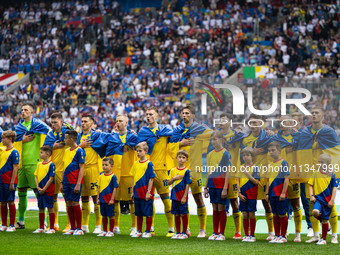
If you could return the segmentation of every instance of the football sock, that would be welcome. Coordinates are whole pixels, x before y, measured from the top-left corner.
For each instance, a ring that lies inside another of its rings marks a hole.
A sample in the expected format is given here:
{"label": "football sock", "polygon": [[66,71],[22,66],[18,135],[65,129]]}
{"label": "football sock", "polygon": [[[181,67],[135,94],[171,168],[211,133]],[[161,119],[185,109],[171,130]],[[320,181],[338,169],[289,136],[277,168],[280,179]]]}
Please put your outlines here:
{"label": "football sock", "polygon": [[13,225],[14,227],[16,215],[16,209],[15,204],[11,204],[10,206],[9,204],[9,209],[10,221],[10,225]]}
{"label": "football sock", "polygon": [[319,231],[319,221],[314,217],[312,212],[313,208],[313,204],[309,201],[310,211],[309,210],[310,215],[310,219],[312,226],[313,231],[314,233],[318,233]]}
{"label": "football sock", "polygon": [[319,221],[323,220],[321,218],[321,214],[320,212],[318,216],[313,216]]}
{"label": "football sock", "polygon": [[53,206],[55,215],[55,224],[56,224],[60,223],[58,222],[59,212],[59,206],[57,198],[56,200],[55,198]]}
{"label": "football sock", "polygon": [[338,216],[337,212],[335,208],[335,205],[332,209],[331,213],[329,217],[329,223],[331,227],[332,233],[337,233],[338,223]]}
{"label": "football sock", "polygon": [[294,216],[295,228],[295,232],[297,233],[301,233],[302,217],[303,219],[301,208],[300,208],[293,210]]}
{"label": "football sock", "polygon": [[256,221],[256,218],[251,218],[250,221],[250,234],[251,236],[255,236]]}
{"label": "football sock", "polygon": [[329,227],[328,221],[327,223],[322,223],[322,239],[326,240],[327,234]]}
{"label": "football sock", "polygon": [[155,208],[154,199],[153,200],[153,215],[152,220],[153,218],[152,223],[152,227],[154,227],[154,221],[156,212]]}
{"label": "football sock", "polygon": [[19,201],[18,206],[19,216],[18,220],[20,221],[24,221],[25,217],[25,215],[27,207],[27,192],[22,192],[18,191]]}
{"label": "football sock", "polygon": [[77,225],[75,226],[79,229],[81,229],[82,223],[82,211],[80,205],[75,205],[77,206],[73,206],[74,211],[74,215]]}
{"label": "football sock", "polygon": [[235,232],[237,233],[241,232],[241,212],[239,211],[235,212],[233,212],[232,216],[233,216],[235,227]]}
{"label": "football sock", "polygon": [[104,216],[103,218],[102,216],[102,220],[103,230],[105,232],[107,232],[108,218]]}
{"label": "football sock", "polygon": [[181,222],[180,215],[175,215],[175,219],[176,231],[177,233],[181,233]]}
{"label": "football sock", "polygon": [[95,204],[94,208],[94,212],[96,221],[96,226],[100,226],[101,224],[101,218],[100,209],[100,205]]}
{"label": "football sock", "polygon": [[143,220],[143,216],[137,216],[137,228],[138,232],[142,233]]}
{"label": "football sock", "polygon": [[280,236],[280,220],[279,216],[274,216],[273,219],[274,226],[275,236]]}
{"label": "football sock", "polygon": [[247,218],[243,218],[243,226],[245,235],[248,236],[249,234],[249,223],[250,219],[249,218],[245,219]]}
{"label": "football sock", "polygon": [[226,210],[224,209],[223,211],[219,211],[219,218],[220,232],[223,236],[224,234],[224,233],[226,225],[227,219],[226,214]]}
{"label": "football sock", "polygon": [[136,219],[135,210],[135,206],[134,204],[130,204],[130,212],[132,225],[131,226],[132,228],[136,228]]}
{"label": "football sock", "polygon": [[219,228],[219,212],[217,211],[213,211],[213,230],[215,234],[219,234],[218,230]]}
{"label": "football sock", "polygon": [[110,232],[113,232],[114,227],[115,223],[115,219],[113,218],[114,219],[109,219],[110,225]]}
{"label": "football sock", "polygon": [[265,215],[266,220],[268,228],[268,232],[270,233],[274,232],[273,216],[272,212],[266,212]]}
{"label": "football sock", "polygon": [[188,222],[188,216],[186,215],[182,215],[181,218],[182,218],[183,228],[183,232],[186,233],[187,232]]}
{"label": "football sock", "polygon": [[150,216],[148,217],[146,217],[146,231],[150,232],[152,223],[152,218],[154,217]]}
{"label": "football sock", "polygon": [[69,221],[72,229],[74,230],[76,229],[75,220],[75,214],[73,208],[73,206],[67,206],[68,208]]}
{"label": "football sock", "polygon": [[55,213],[49,213],[50,228],[50,229],[54,229],[55,219]]}
{"label": "football sock", "polygon": [[287,230],[288,224],[288,217],[286,216],[282,217],[279,217],[280,219],[279,218],[280,222],[280,226],[281,236],[286,237]]}
{"label": "football sock", "polygon": [[[71,218],[67,217],[68,222],[67,225],[71,226],[70,219]],[[69,206],[66,206],[67,215],[69,215]],[[66,202],[66,201],[65,200],[65,202]]]}
{"label": "football sock", "polygon": [[82,211],[82,215],[83,225],[89,225],[89,218],[91,209],[90,204],[90,202],[88,201],[82,201],[82,205],[81,207]]}
{"label": "football sock", "polygon": [[40,229],[44,229],[44,223],[45,217],[45,213],[43,212],[44,213],[39,213],[39,227]]}
{"label": "football sock", "polygon": [[116,201],[115,204],[114,212],[115,216],[114,214],[115,223],[115,227],[119,227],[120,219],[121,210],[120,206],[120,202],[118,201]]}
{"label": "football sock", "polygon": [[8,211],[7,204],[3,205],[1,205],[1,216],[2,224],[3,226],[7,226],[7,219]]}
{"label": "football sock", "polygon": [[200,224],[200,229],[204,230],[206,229],[206,225],[207,213],[205,205],[201,206],[203,207],[197,207],[197,214]]}
{"label": "football sock", "polygon": [[171,212],[171,205],[170,198],[168,195],[167,197],[161,198],[164,205],[164,210],[168,223],[169,228],[173,228],[174,226],[174,217],[172,213]]}
{"label": "football sock", "polygon": [[190,223],[189,225],[190,219],[190,209],[188,205],[188,215],[187,213],[188,219],[188,225],[187,229],[190,229],[190,225],[189,227]]}

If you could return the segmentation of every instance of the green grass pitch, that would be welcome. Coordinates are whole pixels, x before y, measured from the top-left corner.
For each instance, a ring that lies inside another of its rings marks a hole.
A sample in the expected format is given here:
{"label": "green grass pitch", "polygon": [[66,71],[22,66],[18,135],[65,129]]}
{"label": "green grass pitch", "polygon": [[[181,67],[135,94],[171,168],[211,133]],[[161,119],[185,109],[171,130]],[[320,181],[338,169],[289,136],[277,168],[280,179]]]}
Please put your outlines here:
{"label": "green grass pitch", "polygon": [[[267,235],[256,235],[257,241],[254,243],[243,243],[239,240],[233,240],[234,228],[233,217],[228,217],[226,232],[227,241],[210,241],[196,238],[199,228],[199,223],[196,215],[191,216],[190,221],[190,228],[193,236],[186,240],[172,240],[165,237],[167,230],[167,225],[165,215],[156,215],[155,222],[156,235],[149,239],[144,239],[140,238],[134,239],[129,236],[130,230],[130,215],[121,215],[120,225],[121,233],[111,238],[99,237],[93,234],[85,234],[85,236],[62,236],[61,231],[53,235],[39,234],[31,234],[38,226],[38,211],[27,211],[26,229],[17,231],[13,233],[0,232],[0,254],[94,254],[173,254],[283,254],[339,254],[340,250],[339,245],[334,245],[330,243],[330,236],[328,236],[328,242],[326,246],[320,247],[314,244],[305,244],[306,235],[302,235],[302,243],[293,243],[294,234],[289,235],[287,244],[269,244],[265,239]],[[61,230],[66,225],[66,213],[61,213],[59,217]],[[208,215],[207,222],[207,233],[209,236],[212,232],[212,217]],[[90,230],[93,230],[95,224],[94,219],[94,214],[91,214],[90,221]]]}

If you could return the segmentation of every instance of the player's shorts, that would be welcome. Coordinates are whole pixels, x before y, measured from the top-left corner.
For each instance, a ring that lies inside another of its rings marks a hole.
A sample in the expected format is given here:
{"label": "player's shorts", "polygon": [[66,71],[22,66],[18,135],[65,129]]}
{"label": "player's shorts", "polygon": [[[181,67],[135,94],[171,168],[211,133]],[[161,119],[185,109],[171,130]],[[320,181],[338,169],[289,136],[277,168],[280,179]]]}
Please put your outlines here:
{"label": "player's shorts", "polygon": [[99,178],[100,172],[100,170],[97,164],[93,164],[85,166],[85,168],[83,180],[83,185],[82,189],[81,196],[95,196],[97,195],[97,191],[98,185],[97,183]]}
{"label": "player's shorts", "polygon": [[329,208],[328,205],[321,203],[319,202],[321,201],[316,200],[315,204],[314,202],[313,210],[317,210],[320,211],[321,215],[321,219],[328,220],[329,220],[330,215],[333,208]]}
{"label": "player's shorts", "polygon": [[[100,203],[100,211],[102,216],[106,217],[110,217],[114,216],[114,214],[115,204],[110,205],[106,203]],[[120,206],[119,203],[118,206]]]}
{"label": "player's shorts", "polygon": [[37,167],[37,165],[23,165],[21,169],[19,169],[18,174],[18,188],[27,188],[36,189],[35,178],[35,177],[34,173]]}
{"label": "player's shorts", "polygon": [[55,181],[55,189],[54,194],[59,194],[60,192],[60,188],[62,180],[62,176],[63,172],[55,172],[54,183]]}
{"label": "player's shorts", "polygon": [[172,199],[171,213],[174,215],[185,215],[189,213],[188,208],[188,203],[182,204],[181,201],[173,200]]}
{"label": "player's shorts", "polygon": [[265,178],[261,178],[261,179],[259,183],[258,188],[257,200],[262,200],[266,199],[266,189],[267,179]]}
{"label": "player's shorts", "polygon": [[270,197],[270,203],[272,210],[272,212],[273,214],[284,215],[287,213],[288,209],[288,199],[286,198],[282,201],[279,200],[279,197],[274,196],[276,197]]}
{"label": "player's shorts", "polygon": [[227,199],[223,199],[221,198],[221,194],[223,189],[215,188],[209,188],[210,203],[216,203],[225,205],[227,201]]}
{"label": "player's shorts", "polygon": [[127,201],[131,200],[132,181],[132,177],[130,176],[122,176],[119,183],[119,187],[117,189],[116,200],[121,201]]}
{"label": "player's shorts", "polygon": [[155,176],[154,180],[153,185],[159,195],[162,194],[169,194],[169,187],[167,183],[168,175],[168,171],[166,170],[155,170]]}
{"label": "player's shorts", "polygon": [[289,180],[288,191],[288,199],[296,199],[300,198],[301,193],[300,192],[300,182],[296,180]]}
{"label": "player's shorts", "polygon": [[45,194],[42,195],[41,196],[37,190],[37,198],[38,204],[38,208],[53,208],[54,202],[54,198],[53,196],[49,196]]}
{"label": "player's shorts", "polygon": [[201,194],[202,192],[202,178],[192,178],[192,183],[190,185],[191,190],[192,194]]}
{"label": "player's shorts", "polygon": [[76,185],[77,184],[65,184],[63,185],[65,201],[70,201],[79,202],[80,200],[81,193],[82,189],[82,183],[80,186],[80,192],[78,193],[74,193],[74,189]]}
{"label": "player's shorts", "polygon": [[147,201],[144,199],[136,198],[134,199],[135,209],[135,215],[137,216],[141,216],[148,217],[153,216],[153,200],[151,199]]}
{"label": "player's shorts", "polygon": [[230,199],[234,199],[238,198],[237,182],[237,178],[230,178],[229,182],[228,193],[227,198]]}
{"label": "player's shorts", "polygon": [[242,202],[240,199],[239,204],[239,210],[242,212],[256,212],[257,210],[257,200],[255,199],[247,199],[247,201],[246,202]]}
{"label": "player's shorts", "polygon": [[10,191],[10,184],[8,184],[0,183],[0,202],[15,201],[15,192],[17,185],[18,184],[14,184],[14,191]]}

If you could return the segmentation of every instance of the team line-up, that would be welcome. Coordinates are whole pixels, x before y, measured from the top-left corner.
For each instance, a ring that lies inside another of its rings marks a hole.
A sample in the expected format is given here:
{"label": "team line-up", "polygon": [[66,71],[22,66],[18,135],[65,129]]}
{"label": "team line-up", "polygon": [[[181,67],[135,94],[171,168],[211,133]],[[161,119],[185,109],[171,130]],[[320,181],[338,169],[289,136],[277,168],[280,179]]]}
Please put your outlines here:
{"label": "team line-up", "polygon": [[[214,131],[194,121],[196,110],[188,105],[181,110],[182,123],[173,130],[157,123],[158,109],[151,106],[146,112],[147,126],[141,128],[138,134],[127,130],[128,116],[117,114],[114,134],[95,131],[95,121],[91,114],[83,116],[81,122],[82,131],[78,133],[63,122],[61,113],[51,114],[51,127],[33,116],[35,106],[25,103],[22,107],[22,119],[14,131],[1,132],[3,149],[1,153],[0,170],[1,231],[11,232],[25,228],[25,214],[27,206],[27,188],[33,189],[37,197],[39,212],[39,228],[32,233],[52,234],[59,230],[57,196],[61,191],[66,202],[68,222],[63,235],[82,235],[89,230],[90,196],[94,202],[96,225],[93,233],[110,238],[119,232],[120,206],[118,201],[130,201],[131,237],[151,238],[155,231],[153,200],[156,190],[162,200],[169,228],[166,236],[175,239],[187,239],[190,235],[188,201],[189,187],[197,206],[197,213],[200,224],[198,238],[206,238],[206,210],[203,197],[209,198],[213,208],[213,233],[207,240],[225,240],[226,214],[226,204],[231,203],[235,228],[235,239],[240,239],[244,242],[255,242],[256,219],[255,215],[257,200],[261,200],[265,209],[268,228],[267,240],[271,243],[287,243],[288,205],[293,209],[295,228],[294,242],[301,242],[302,213],[300,207],[300,197],[303,192],[309,201],[304,207],[307,221],[313,229],[313,237],[305,242],[325,245],[330,223],[332,232],[331,243],[337,244],[337,228],[338,218],[334,204],[338,180],[332,165],[339,164],[340,143],[333,129],[322,123],[324,113],[321,107],[312,109],[312,124],[303,128],[303,116],[297,113],[290,116],[281,116],[282,121],[292,117],[300,124],[296,130],[282,125],[276,134],[264,130],[258,123],[260,116],[252,115],[248,118],[252,123],[251,132],[247,134],[233,130],[228,123],[232,116],[224,113],[219,118],[227,120]],[[202,196],[202,171],[189,171],[203,165],[201,156],[206,152],[208,175]],[[319,171],[311,171],[303,175],[288,170],[290,165],[299,165],[311,169],[318,164],[322,166]],[[19,218],[15,225],[16,209],[14,202],[17,188],[19,200],[18,206]],[[44,229],[45,207],[49,212],[50,228]],[[221,169],[232,166],[240,170],[235,173]],[[243,215],[244,238],[241,235],[241,211]],[[269,174],[263,171],[264,167],[277,170]],[[146,229],[143,234],[143,217],[146,217]],[[322,237],[318,234],[321,221]],[[9,210],[10,225],[6,219]]]}
{"label": "team line-up", "polygon": [[[259,166],[259,171],[264,173],[269,172],[277,172],[281,171],[307,173],[314,172],[318,172],[323,169],[329,169],[336,173],[340,171],[339,165],[337,164],[317,164],[309,169],[309,165],[305,164],[307,165],[301,166],[292,165],[286,166],[275,166],[277,167],[269,166],[262,166],[264,165]],[[218,171],[216,172],[229,172],[233,173],[244,172],[249,172],[252,170],[251,169],[245,166],[241,165],[241,167],[233,166],[229,165],[231,166],[195,166],[195,172],[198,172],[205,173]]]}

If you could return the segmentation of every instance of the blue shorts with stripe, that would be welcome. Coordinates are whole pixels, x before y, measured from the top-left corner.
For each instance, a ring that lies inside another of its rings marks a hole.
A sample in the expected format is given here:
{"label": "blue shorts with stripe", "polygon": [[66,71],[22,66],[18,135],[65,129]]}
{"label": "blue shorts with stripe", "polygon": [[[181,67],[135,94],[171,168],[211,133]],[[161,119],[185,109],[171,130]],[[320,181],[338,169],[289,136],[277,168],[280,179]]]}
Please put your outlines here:
{"label": "blue shorts with stripe", "polygon": [[[107,203],[100,203],[100,211],[102,216],[106,217],[110,217],[114,216],[114,214],[115,204],[110,205]],[[120,206],[119,203],[118,206]]]}
{"label": "blue shorts with stripe", "polygon": [[286,197],[285,200],[282,201],[281,202],[279,197],[275,196],[276,197],[270,197],[270,204],[272,209],[272,213],[275,214],[282,215],[286,215],[286,214],[288,210],[288,200]]}
{"label": "blue shorts with stripe", "polygon": [[329,220],[330,215],[333,208],[329,208],[328,205],[325,204],[320,202],[319,200],[316,200],[315,204],[314,202],[313,210],[316,210],[320,211],[321,215],[321,219],[328,220]]}
{"label": "blue shorts with stripe", "polygon": [[242,212],[256,212],[257,210],[257,200],[255,199],[247,199],[246,202],[242,202],[240,199],[239,206],[239,210]]}
{"label": "blue shorts with stripe", "polygon": [[78,193],[74,193],[74,189],[76,185],[77,184],[65,184],[63,185],[65,201],[70,201],[79,202],[80,200],[82,185],[81,183],[80,187],[80,192]]}
{"label": "blue shorts with stripe", "polygon": [[15,199],[15,192],[17,185],[18,184],[14,184],[14,191],[10,191],[10,184],[0,183],[0,202],[14,201]]}
{"label": "blue shorts with stripe", "polygon": [[221,204],[225,205],[227,203],[227,199],[223,199],[221,198],[221,194],[223,189],[215,188],[209,188],[210,203],[214,203]]}
{"label": "blue shorts with stripe", "polygon": [[188,208],[188,202],[187,202],[184,204],[181,203],[181,201],[173,200],[172,201],[171,213],[174,215],[185,215],[189,213]]}
{"label": "blue shorts with stripe", "polygon": [[54,202],[54,198],[53,196],[49,196],[45,194],[41,195],[37,190],[38,209],[39,208],[53,208]]}
{"label": "blue shorts with stripe", "polygon": [[147,201],[144,199],[136,198],[134,199],[135,209],[135,215],[138,216],[143,216],[148,217],[153,216],[153,200],[151,199]]}

